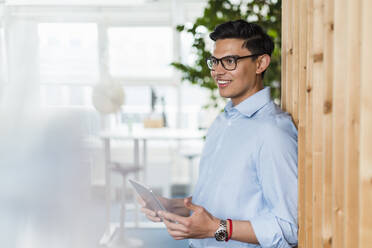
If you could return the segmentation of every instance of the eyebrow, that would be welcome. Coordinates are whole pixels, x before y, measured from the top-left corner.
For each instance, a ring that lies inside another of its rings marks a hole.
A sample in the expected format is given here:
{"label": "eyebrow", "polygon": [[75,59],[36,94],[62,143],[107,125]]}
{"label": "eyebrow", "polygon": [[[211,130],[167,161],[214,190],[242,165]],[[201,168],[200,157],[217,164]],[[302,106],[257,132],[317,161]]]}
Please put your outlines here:
{"label": "eyebrow", "polygon": [[211,56],[217,59],[220,59],[228,57],[240,57],[240,55],[227,55],[219,58],[213,55]]}

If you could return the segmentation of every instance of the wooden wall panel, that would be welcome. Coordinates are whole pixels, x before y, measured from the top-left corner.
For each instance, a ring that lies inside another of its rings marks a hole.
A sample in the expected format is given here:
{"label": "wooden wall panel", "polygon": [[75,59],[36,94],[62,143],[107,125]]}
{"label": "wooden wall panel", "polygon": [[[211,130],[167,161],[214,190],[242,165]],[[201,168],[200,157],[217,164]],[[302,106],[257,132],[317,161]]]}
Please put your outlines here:
{"label": "wooden wall panel", "polygon": [[292,19],[291,23],[292,37],[291,36],[292,43],[290,44],[292,49],[292,61],[287,61],[292,65],[288,68],[292,69],[290,73],[292,82],[291,88],[289,89],[291,92],[291,113],[296,126],[298,128],[298,105],[299,91],[298,93],[299,85],[299,33],[300,35],[299,28],[299,0],[293,0],[292,5]]}
{"label": "wooden wall panel", "polygon": [[298,128],[298,135],[299,223],[299,247],[310,248],[361,248],[372,247],[372,183],[372,99],[370,95],[372,91],[372,31],[370,27],[372,16],[369,12],[372,7],[372,1],[366,0],[349,1],[345,0],[283,0],[282,64],[284,70],[282,74],[282,107],[291,114]]}
{"label": "wooden wall panel", "polygon": [[[308,33],[306,43],[307,41],[307,67],[306,84],[305,121],[305,164],[300,166],[305,166],[305,196],[306,216],[305,215],[306,228],[304,231],[306,236],[304,246],[305,247],[313,248],[313,211],[312,213],[313,205],[313,198],[312,191],[313,187],[312,152],[312,134],[313,130],[312,123],[312,108],[313,110],[312,97],[313,93],[312,92],[313,83],[312,78],[313,74],[312,73],[313,61],[311,57],[313,33],[313,1],[307,1],[307,16],[303,17],[307,19],[307,31]],[[300,185],[303,182],[299,182]]]}
{"label": "wooden wall panel", "polygon": [[346,87],[346,99],[345,114],[346,118],[345,139],[345,225],[344,229],[345,239],[345,247],[358,247],[358,236],[359,230],[357,214],[359,207],[359,194],[358,190],[359,182],[359,148],[360,98],[360,57],[361,21],[360,17],[361,11],[360,6],[360,1],[349,2],[347,8],[347,14],[348,18],[347,25],[347,31],[345,35],[347,40],[346,60],[348,64],[347,68]]}
{"label": "wooden wall panel", "polygon": [[[299,41],[301,40],[303,42],[299,42],[299,76],[298,85],[299,83],[298,92],[298,164],[305,165],[305,145],[306,105],[306,85],[307,63],[307,18],[303,18],[307,16],[307,0],[299,0],[299,16],[302,16],[299,19],[299,30],[302,30],[299,33]],[[299,208],[298,212],[299,226],[299,243],[304,243],[306,238],[305,233],[306,225],[305,218],[306,214],[305,195],[305,184],[303,183],[298,184],[299,194]],[[300,166],[298,169],[298,182],[305,182],[305,170],[304,166]]]}
{"label": "wooden wall panel", "polygon": [[[288,57],[287,54],[287,42],[288,38],[287,35],[289,35],[288,29],[287,24],[288,26],[288,1],[283,1],[282,4],[282,46],[281,48],[282,54],[286,54],[281,58],[281,81],[286,80],[287,78],[287,66],[286,62]],[[287,103],[288,102],[286,98],[286,88],[289,85],[285,84],[281,84],[281,108],[285,110],[287,110],[286,102]]]}
{"label": "wooden wall panel", "polygon": [[360,194],[359,217],[359,248],[367,248],[371,247],[372,241],[372,215],[371,211],[372,201],[372,121],[372,99],[371,95],[372,89],[372,45],[372,30],[370,25],[372,22],[372,15],[369,13],[372,8],[372,1],[368,0],[363,0],[361,3],[362,14],[361,31],[361,85],[360,128],[360,171],[359,190]]}
{"label": "wooden wall panel", "polygon": [[323,151],[323,182],[323,207],[322,205],[323,213],[322,227],[323,237],[323,248],[332,248],[332,169],[332,158],[333,142],[332,144],[333,134],[332,130],[333,126],[333,113],[332,109],[333,103],[333,61],[334,53],[333,55],[334,23],[334,0],[324,1],[324,24],[323,28],[324,34],[324,59],[323,82]]}
{"label": "wooden wall panel", "polygon": [[334,45],[334,82],[338,85],[334,85],[333,90],[333,97],[334,101],[333,106],[333,156],[332,154],[333,162],[333,186],[332,190],[333,194],[333,229],[333,247],[342,248],[346,248],[344,245],[344,211],[345,193],[344,189],[345,177],[344,173],[345,169],[345,116],[345,102],[347,82],[346,83],[347,61],[346,55],[347,47],[347,32],[345,32],[347,27],[347,0],[338,0],[335,5],[334,36],[333,47]]}
{"label": "wooden wall panel", "polygon": [[312,139],[312,158],[313,180],[313,186],[312,190],[313,202],[313,247],[320,248],[322,247],[322,208],[323,196],[322,192],[323,186],[323,172],[322,174],[323,166],[323,122],[322,120],[323,116],[322,112],[323,108],[322,100],[323,100],[323,46],[323,0],[313,0],[313,29],[311,53],[311,57],[313,64],[311,72],[313,84],[312,91],[312,101],[313,113],[312,124],[313,128]]}
{"label": "wooden wall panel", "polygon": [[[286,92],[286,109],[292,113],[292,95],[293,75],[292,71],[293,57],[293,32],[288,32],[286,41],[287,51],[286,50],[287,57],[285,61],[286,61],[286,77],[288,81],[288,83],[285,88]],[[288,0],[287,13],[287,17],[286,30],[290,30],[292,29],[293,17],[293,5],[295,0]]]}

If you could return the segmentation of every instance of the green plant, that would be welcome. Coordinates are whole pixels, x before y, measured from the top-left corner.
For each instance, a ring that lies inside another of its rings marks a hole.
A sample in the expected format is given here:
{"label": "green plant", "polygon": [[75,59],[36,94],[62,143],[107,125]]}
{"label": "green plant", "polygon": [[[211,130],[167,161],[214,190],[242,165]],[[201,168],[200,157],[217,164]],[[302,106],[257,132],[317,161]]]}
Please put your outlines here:
{"label": "green plant", "polygon": [[280,100],[280,84],[281,74],[280,70],[281,54],[281,0],[243,0],[239,1],[227,0],[209,0],[205,9],[202,17],[197,18],[194,24],[189,27],[182,25],[177,26],[177,31],[190,33],[193,37],[193,42],[192,46],[196,55],[195,63],[192,65],[183,64],[179,62],[174,62],[170,64],[182,73],[182,80],[190,82],[199,86],[210,90],[211,103],[205,107],[218,107],[218,98],[217,87],[210,75],[210,72],[204,60],[212,54],[207,49],[208,35],[217,25],[230,20],[235,20],[242,19],[256,23],[264,28],[273,39],[275,47],[272,57],[270,66],[264,77],[264,86],[272,86],[272,98]]}

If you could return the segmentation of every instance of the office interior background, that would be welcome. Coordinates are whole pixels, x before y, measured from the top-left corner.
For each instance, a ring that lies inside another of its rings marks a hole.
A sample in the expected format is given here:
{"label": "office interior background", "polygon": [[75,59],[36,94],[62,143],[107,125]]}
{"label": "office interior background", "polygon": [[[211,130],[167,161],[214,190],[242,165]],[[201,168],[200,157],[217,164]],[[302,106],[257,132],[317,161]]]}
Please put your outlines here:
{"label": "office interior background", "polygon": [[[103,131],[121,132],[127,135],[128,139],[110,140],[110,162],[124,166],[129,163],[139,166],[140,170],[126,175],[125,180],[132,178],[143,181],[159,194],[168,197],[181,197],[189,194],[197,174],[198,159],[203,145],[203,133],[219,110],[203,109],[209,100],[209,91],[180,80],[182,75],[169,65],[173,60],[192,65],[194,58],[191,36],[177,32],[175,28],[178,24],[190,25],[203,11],[207,1],[185,0],[76,0],[72,1],[38,0],[0,0],[0,202],[0,247],[101,247],[105,241],[103,237],[113,235],[108,229],[119,226],[121,201],[126,198],[125,236],[135,236],[142,241],[142,247],[164,241],[159,247],[176,247],[182,243],[173,243],[161,224],[151,226],[139,212],[132,190],[128,184],[123,197],[123,173],[113,171],[105,156],[107,152],[101,135]],[[106,113],[99,112],[93,103],[94,87],[103,84],[120,86],[124,95],[119,109]],[[152,133],[165,132],[165,128],[175,134],[169,139],[151,139]],[[140,138],[137,148],[133,136],[143,131],[149,133],[145,145]],[[198,134],[196,139],[186,139],[181,134],[185,131]],[[152,235],[158,235],[157,241],[145,239]],[[110,180],[110,189],[107,193],[107,180]],[[146,169],[141,165],[146,161]]]}
{"label": "office interior background", "polygon": [[[197,177],[198,161],[202,149],[204,132],[220,109],[203,109],[210,99],[209,90],[181,81],[181,74],[168,65],[175,60],[193,66],[196,58],[191,37],[174,29],[179,23],[189,27],[202,13],[208,1],[184,0],[16,0],[0,0],[0,247],[12,248],[77,247],[187,247],[187,241],[172,241],[162,225],[148,222],[139,212],[131,187],[122,183],[130,178],[137,179],[152,187],[156,193],[169,197],[182,197],[189,194]],[[371,107],[369,94],[371,87],[370,64],[372,35],[369,27],[371,3],[367,0],[351,1],[319,0],[284,1],[280,11],[284,18],[278,28],[277,37],[283,37],[282,54],[281,107],[291,114],[299,132],[299,247],[370,247],[372,230],[370,209],[371,197]],[[206,36],[207,49],[211,49],[205,30],[199,29]],[[279,83],[275,83],[280,94]]]}

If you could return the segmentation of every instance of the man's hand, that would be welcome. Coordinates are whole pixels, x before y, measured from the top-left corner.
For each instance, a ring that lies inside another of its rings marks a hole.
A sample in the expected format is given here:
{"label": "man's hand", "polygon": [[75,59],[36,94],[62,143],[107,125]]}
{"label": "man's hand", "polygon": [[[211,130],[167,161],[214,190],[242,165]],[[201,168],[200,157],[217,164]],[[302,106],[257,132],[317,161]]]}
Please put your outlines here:
{"label": "man's hand", "polygon": [[[152,210],[148,208],[147,207],[145,202],[142,198],[138,196],[137,199],[137,200],[142,207],[141,210],[146,216],[148,219],[154,222],[162,222],[162,219]],[[167,209],[169,208],[170,202],[171,200],[167,198],[163,197],[158,197],[159,200],[163,206]]]}
{"label": "man's hand", "polygon": [[[184,205],[184,199],[180,198],[171,199],[159,196],[157,196],[158,199],[168,212],[174,213],[174,214],[186,217],[190,215],[190,211]],[[142,198],[138,197],[137,196],[137,200],[142,207],[141,210],[146,216],[148,219],[154,222],[161,222],[162,220],[155,212],[148,208]]]}
{"label": "man's hand", "polygon": [[191,216],[185,217],[168,212],[160,211],[158,213],[159,216],[163,218],[163,221],[166,226],[169,233],[174,239],[178,240],[192,238],[203,238],[214,237],[214,233],[219,226],[220,221],[209,213],[209,212],[202,207],[197,205],[195,205],[191,202],[192,198],[190,197],[184,199],[184,207],[194,212]]}

